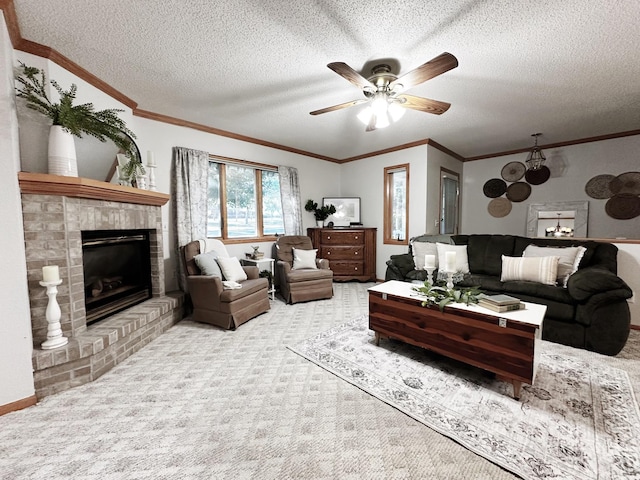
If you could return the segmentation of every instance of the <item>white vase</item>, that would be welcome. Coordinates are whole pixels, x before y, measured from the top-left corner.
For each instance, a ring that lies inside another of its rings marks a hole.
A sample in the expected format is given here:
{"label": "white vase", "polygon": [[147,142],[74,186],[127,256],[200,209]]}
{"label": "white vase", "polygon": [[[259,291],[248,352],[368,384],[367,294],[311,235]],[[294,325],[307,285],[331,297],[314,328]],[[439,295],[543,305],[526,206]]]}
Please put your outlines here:
{"label": "white vase", "polygon": [[75,145],[73,135],[65,130],[60,125],[52,125],[49,133],[48,152],[48,170],[49,174],[65,176],[78,176]]}
{"label": "white vase", "polygon": [[317,227],[321,227],[320,228],[324,227],[324,221],[322,220],[316,220]]}

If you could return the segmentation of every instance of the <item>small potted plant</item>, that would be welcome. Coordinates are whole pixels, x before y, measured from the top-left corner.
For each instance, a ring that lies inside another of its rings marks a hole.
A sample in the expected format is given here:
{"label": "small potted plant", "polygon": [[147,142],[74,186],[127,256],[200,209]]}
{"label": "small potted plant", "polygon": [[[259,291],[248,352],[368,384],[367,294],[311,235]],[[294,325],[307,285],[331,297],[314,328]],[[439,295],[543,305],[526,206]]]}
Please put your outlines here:
{"label": "small potted plant", "polygon": [[310,199],[305,203],[305,210],[313,213],[317,223],[317,226],[321,227],[324,225],[324,221],[331,215],[337,211],[334,205],[330,204],[319,207],[317,203]]}
{"label": "small potted plant", "polygon": [[128,176],[135,176],[137,172],[144,173],[144,167],[134,153],[134,146],[132,140],[135,136],[126,126],[125,122],[117,116],[123,109],[107,109],[96,112],[92,103],[75,105],[77,86],[73,83],[68,91],[63,90],[55,80],[50,81],[60,96],[59,102],[55,103],[48,98],[46,87],[47,82],[44,71],[20,62],[20,74],[15,78],[20,85],[16,90],[17,97],[25,99],[27,107],[49,117],[52,122],[49,139],[49,172],[55,174],[77,176],[76,156],[73,136],[82,137],[83,134],[88,134],[103,142],[110,138],[130,160],[125,169]]}

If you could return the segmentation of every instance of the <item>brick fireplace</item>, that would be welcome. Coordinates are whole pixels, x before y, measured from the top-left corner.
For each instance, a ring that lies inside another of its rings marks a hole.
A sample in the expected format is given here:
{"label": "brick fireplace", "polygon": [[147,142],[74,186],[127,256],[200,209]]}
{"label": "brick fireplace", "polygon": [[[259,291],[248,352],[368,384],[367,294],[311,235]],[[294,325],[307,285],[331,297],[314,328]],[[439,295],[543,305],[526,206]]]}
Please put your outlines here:
{"label": "brick fireplace", "polygon": [[[36,393],[39,398],[94,380],[159,335],[182,318],[182,295],[178,293],[166,295],[164,287],[164,269],[161,206],[168,201],[169,195],[86,179],[20,172],[19,177],[21,190],[32,328],[34,344],[33,362]],[[117,231],[142,232],[148,239],[151,285],[151,298],[88,326],[85,302],[86,285],[83,270],[83,233]],[[44,265],[58,265],[63,283],[59,286],[57,299],[62,312],[61,324],[63,335],[69,338],[68,345],[52,350],[42,350],[39,345],[46,339],[47,327],[45,312],[48,300],[43,287],[39,285]]]}

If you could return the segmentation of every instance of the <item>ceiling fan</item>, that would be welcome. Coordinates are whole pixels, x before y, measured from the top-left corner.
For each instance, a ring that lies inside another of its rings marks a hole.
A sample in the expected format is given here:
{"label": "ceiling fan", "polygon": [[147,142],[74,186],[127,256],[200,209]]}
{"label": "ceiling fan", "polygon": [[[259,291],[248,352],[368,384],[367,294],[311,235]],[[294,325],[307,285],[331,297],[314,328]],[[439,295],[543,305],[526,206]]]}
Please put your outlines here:
{"label": "ceiling fan", "polygon": [[446,72],[458,66],[458,62],[455,56],[449,53],[445,52],[413,70],[399,77],[392,73],[389,64],[380,64],[373,67],[371,76],[366,79],[344,62],[334,62],[326,66],[356,86],[362,89],[365,98],[340,104],[310,112],[311,116],[339,110],[345,108],[370,102],[370,106],[358,116],[367,126],[365,131],[371,131],[388,126],[393,121],[397,121],[404,113],[407,108],[439,115],[448,110],[450,103],[405,94],[404,91]]}

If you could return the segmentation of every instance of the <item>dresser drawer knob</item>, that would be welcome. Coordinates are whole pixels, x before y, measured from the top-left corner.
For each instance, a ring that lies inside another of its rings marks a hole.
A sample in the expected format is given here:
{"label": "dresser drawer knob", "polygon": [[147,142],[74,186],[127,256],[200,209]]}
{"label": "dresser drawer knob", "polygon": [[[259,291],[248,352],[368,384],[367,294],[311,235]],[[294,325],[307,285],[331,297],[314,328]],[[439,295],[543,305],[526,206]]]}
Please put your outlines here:
{"label": "dresser drawer knob", "polygon": [[332,237],[329,235],[328,234],[327,239],[330,239]]}
{"label": "dresser drawer knob", "polygon": [[355,255],[358,255],[358,252],[356,250]]}
{"label": "dresser drawer knob", "polygon": [[357,234],[355,237],[356,241],[358,238]]}

